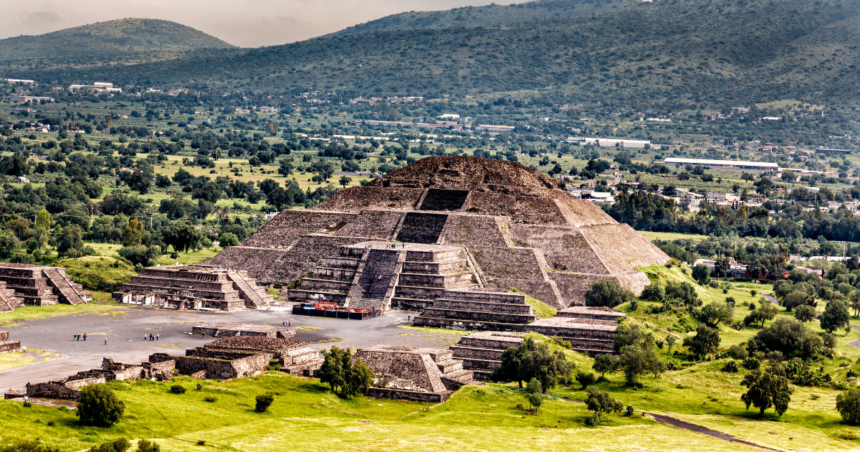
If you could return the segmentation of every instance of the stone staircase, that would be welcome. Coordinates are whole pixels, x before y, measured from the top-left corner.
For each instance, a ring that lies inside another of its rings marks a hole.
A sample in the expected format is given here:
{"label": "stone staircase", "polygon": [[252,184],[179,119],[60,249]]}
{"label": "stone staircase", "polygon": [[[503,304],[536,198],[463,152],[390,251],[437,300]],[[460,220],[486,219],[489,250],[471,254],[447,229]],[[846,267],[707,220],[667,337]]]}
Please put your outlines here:
{"label": "stone staircase", "polygon": [[526,325],[537,320],[537,316],[533,313],[532,307],[525,301],[525,296],[520,294],[478,291],[462,291],[448,290],[430,306],[424,309],[420,316],[415,317],[414,324],[420,326],[473,330],[512,331],[524,331]]}
{"label": "stone staircase", "polygon": [[287,299],[292,302],[308,303],[323,302],[334,302],[341,306],[345,303],[365,252],[365,248],[347,247],[342,247],[338,256],[330,258],[326,258],[306,276],[301,279],[299,287],[287,290]]}
{"label": "stone staircase", "polygon": [[393,249],[369,249],[363,259],[361,271],[356,283],[350,288],[348,307],[354,309],[360,309],[373,308],[385,312],[390,308],[392,289],[397,282],[405,255],[405,251]]}
{"label": "stone staircase", "polygon": [[236,272],[231,272],[227,274],[234,284],[234,289],[238,289],[240,296],[246,301],[246,306],[250,307],[261,308],[267,306],[274,301],[274,297],[267,294],[265,288],[257,286],[255,279],[249,277],[245,271],[238,271]]}
{"label": "stone staircase", "polygon": [[15,307],[19,307],[24,305],[23,299],[17,297],[14,290],[7,287],[5,281],[0,281],[0,312],[12,312]]}
{"label": "stone staircase", "polygon": [[[130,282],[122,286],[121,290],[113,294],[113,298],[124,303],[141,304],[149,304],[169,309],[217,310],[230,311],[243,308],[246,304],[239,290],[234,289],[235,281],[228,276],[233,272],[195,267],[175,266],[153,267],[143,269],[139,275],[132,277]],[[252,285],[250,291],[254,290]]]}
{"label": "stone staircase", "polygon": [[519,333],[487,332],[479,332],[462,337],[458,343],[451,347],[453,357],[463,362],[463,368],[473,372],[475,380],[489,380],[492,373],[497,367],[501,365],[502,355],[508,348],[517,347],[522,343],[525,334]]}
{"label": "stone staircase", "polygon": [[463,361],[454,358],[452,350],[445,350],[430,354],[442,374],[440,377],[448,390],[455,390],[464,385],[473,383],[474,379],[473,372],[465,369]]}
{"label": "stone staircase", "polygon": [[407,253],[392,301],[392,306],[400,309],[411,310],[420,310],[430,306],[438,299],[444,296],[448,289],[460,289],[473,288],[476,284],[473,280],[477,277],[472,273],[462,249],[458,247],[448,246],[423,246],[424,250],[418,249],[410,249]]}
{"label": "stone staircase", "polygon": [[72,305],[85,304],[92,299],[91,295],[84,292],[82,286],[68,281],[72,277],[60,273],[59,269],[49,267],[44,269],[44,274],[47,278],[49,282],[59,294],[61,300]]}

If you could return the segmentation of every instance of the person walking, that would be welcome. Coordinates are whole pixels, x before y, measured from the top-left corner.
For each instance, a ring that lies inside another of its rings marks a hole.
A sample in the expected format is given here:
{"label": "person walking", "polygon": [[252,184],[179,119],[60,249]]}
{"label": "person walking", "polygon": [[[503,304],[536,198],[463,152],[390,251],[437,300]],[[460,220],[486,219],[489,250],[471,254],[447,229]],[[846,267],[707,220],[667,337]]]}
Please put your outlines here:
{"label": "person walking", "polygon": [[107,340],[105,337],[104,341],[104,345],[107,345]]}
{"label": "person walking", "polygon": [[145,333],[144,335],[144,341],[148,340],[147,339],[147,335]]}
{"label": "person walking", "polygon": [[88,334],[84,333],[83,338],[84,341],[86,341],[87,335]]}
{"label": "person walking", "polygon": [[160,340],[159,339],[159,335],[160,334],[156,333],[156,341]]}
{"label": "person walking", "polygon": [[289,327],[291,327],[291,321],[289,321],[288,324]]}

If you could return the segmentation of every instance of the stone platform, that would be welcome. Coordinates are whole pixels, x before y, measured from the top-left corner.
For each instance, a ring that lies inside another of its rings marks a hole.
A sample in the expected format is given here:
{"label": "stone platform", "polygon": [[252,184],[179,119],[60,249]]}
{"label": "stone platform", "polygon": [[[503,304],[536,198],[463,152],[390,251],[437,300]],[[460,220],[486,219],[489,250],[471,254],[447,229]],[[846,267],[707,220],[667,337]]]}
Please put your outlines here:
{"label": "stone platform", "polygon": [[259,287],[254,279],[248,276],[247,272],[226,269],[180,266],[155,267],[143,269],[140,275],[133,276],[130,283],[123,285],[120,291],[114,293],[112,298],[123,303],[155,306],[168,309],[209,310],[231,311],[248,307],[259,308],[267,306],[273,301],[273,297],[267,294],[265,288]]}
{"label": "stone platform", "polygon": [[313,376],[320,367],[324,360],[319,350],[309,348],[309,343],[297,340],[254,336],[240,336],[238,337],[224,337],[205,345],[203,348],[227,350],[234,350],[254,352],[274,353],[274,358],[280,361],[280,370],[292,375],[307,376]]}
{"label": "stone platform", "polygon": [[225,323],[212,324],[195,326],[192,327],[192,333],[196,335],[201,334],[208,336],[217,338],[238,336],[249,337],[277,338],[288,339],[295,336],[296,332],[295,328],[255,324]]}
{"label": "stone platform", "polygon": [[462,360],[464,369],[472,371],[476,380],[489,380],[493,371],[501,365],[502,355],[507,349],[519,347],[524,338],[525,333],[483,332],[479,332],[462,337],[451,349],[455,359]]}
{"label": "stone platform", "polygon": [[64,268],[24,264],[0,263],[0,312],[5,312],[15,307],[26,305],[32,305],[41,306],[57,304],[59,302],[76,305],[89,302],[93,299],[91,293],[84,291],[82,285],[75,283],[72,277],[66,274]]}
{"label": "stone platform", "polygon": [[21,352],[21,345],[19,341],[12,341],[9,339],[9,335],[7,331],[0,331],[0,354],[12,353]]}

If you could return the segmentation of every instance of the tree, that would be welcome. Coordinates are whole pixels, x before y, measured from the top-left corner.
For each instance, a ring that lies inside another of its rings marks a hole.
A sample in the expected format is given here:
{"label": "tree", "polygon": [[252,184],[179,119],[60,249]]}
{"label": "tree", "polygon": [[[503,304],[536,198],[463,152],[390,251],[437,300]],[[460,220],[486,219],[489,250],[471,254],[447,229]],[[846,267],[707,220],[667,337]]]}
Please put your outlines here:
{"label": "tree", "polygon": [[532,378],[529,382],[527,386],[527,399],[531,407],[536,414],[543,400],[543,390],[542,386],[540,382],[537,378]]}
{"label": "tree", "polygon": [[707,355],[713,353],[718,348],[721,341],[718,330],[704,325],[699,325],[695,336],[685,338],[683,344],[698,358],[702,358]]}
{"label": "tree", "polygon": [[713,328],[717,327],[719,323],[728,324],[732,322],[734,313],[733,312],[733,307],[727,303],[717,301],[703,307],[700,314],[702,321],[710,327]]}
{"label": "tree", "polygon": [[584,389],[595,382],[596,378],[593,373],[588,372],[578,371],[575,378],[582,386],[582,389]]}
{"label": "tree", "polygon": [[770,325],[760,331],[748,341],[747,346],[750,353],[758,352],[767,353],[777,351],[786,356],[794,354],[801,357],[808,358],[820,352],[823,346],[822,339],[812,332],[807,330],[805,326],[799,321],[786,318],[779,318]]}
{"label": "tree", "polygon": [[265,393],[267,394],[257,395],[255,399],[255,412],[265,412],[274,401],[274,396],[270,393]]}
{"label": "tree", "polygon": [[71,225],[64,228],[57,243],[57,249],[60,255],[64,255],[73,254],[72,251],[79,252],[85,247],[82,238],[83,234],[81,228],[76,225]]}
{"label": "tree", "polygon": [[599,380],[605,380],[605,373],[612,372],[615,368],[617,364],[617,359],[613,355],[607,354],[599,354],[594,357],[594,362],[592,367],[594,371],[600,373],[600,377]]}
{"label": "tree", "polygon": [[803,291],[794,291],[784,296],[782,300],[782,305],[789,311],[796,307],[804,305],[811,305],[810,300],[810,295]]}
{"label": "tree", "polygon": [[671,355],[671,350],[674,344],[676,343],[677,339],[674,335],[670,334],[668,334],[665,340],[666,343],[668,347],[667,352],[667,353]]}
{"label": "tree", "polygon": [[617,364],[624,372],[627,386],[638,386],[638,376],[644,373],[652,373],[655,377],[665,371],[665,363],[661,360],[657,356],[653,348],[653,338],[643,343],[638,343],[626,346],[621,349],[621,354]]}
{"label": "tree", "polygon": [[351,178],[347,176],[343,175],[339,180],[340,185],[341,185],[345,188],[350,184],[351,180]]}
{"label": "tree", "polygon": [[834,300],[828,302],[826,307],[820,318],[820,324],[821,328],[830,333],[841,327],[849,328],[850,313],[846,304],[840,300]]}
{"label": "tree", "polygon": [[132,218],[124,229],[122,236],[122,242],[125,247],[132,247],[140,245],[142,237],[142,225],[136,218]]}
{"label": "tree", "polygon": [[761,298],[759,302],[759,307],[754,310],[747,316],[743,319],[745,324],[759,324],[759,327],[763,327],[765,321],[774,319],[773,318],[777,315],[779,311],[778,307],[771,302],[763,298]]}
{"label": "tree", "polygon": [[645,287],[641,295],[640,294],[640,299],[645,300],[662,301],[665,297],[665,290],[664,286],[658,283],[652,283]]}
{"label": "tree", "polygon": [[221,234],[219,241],[220,246],[225,248],[232,246],[239,246],[241,243],[238,238],[234,233],[230,232],[226,232]]}
{"label": "tree", "polygon": [[119,422],[124,413],[124,404],[119,400],[111,389],[105,383],[86,386],[81,390],[77,404],[76,414],[83,425],[105,427],[109,427]]}
{"label": "tree", "polygon": [[842,417],[844,422],[850,425],[860,425],[860,390],[852,389],[847,392],[838,395],[836,399],[836,408]]}
{"label": "tree", "polygon": [[35,226],[38,228],[41,228],[49,232],[52,224],[52,217],[46,209],[42,209],[38,214],[36,220]]}
{"label": "tree", "polygon": [[692,272],[692,276],[700,285],[705,286],[709,283],[711,271],[710,268],[702,264],[699,264],[694,267]]}
{"label": "tree", "polygon": [[666,287],[666,298],[670,300],[675,300],[688,307],[688,309],[702,304],[702,302],[699,298],[693,285],[687,282],[670,281]]}
{"label": "tree", "polygon": [[632,292],[623,289],[617,281],[613,280],[602,280],[595,283],[585,295],[585,301],[587,306],[597,306],[614,307],[625,302],[635,300],[635,296]]}
{"label": "tree", "polygon": [[850,307],[855,311],[855,316],[860,315],[860,289],[851,293],[849,297],[849,301]]}
{"label": "tree", "polygon": [[599,425],[601,413],[607,413],[620,412],[624,405],[619,401],[611,397],[610,393],[601,391],[595,387],[592,386],[587,388],[586,392],[587,394],[586,405],[589,410],[593,412],[590,424],[593,425]]}
{"label": "tree", "polygon": [[755,370],[746,375],[740,385],[747,387],[748,391],[740,397],[748,410],[751,405],[759,409],[762,417],[767,409],[773,407],[779,416],[787,411],[790,401],[790,397],[793,391],[781,365],[777,364],[763,371]]}
{"label": "tree", "polygon": [[156,245],[151,245],[147,247],[143,245],[136,245],[138,246],[127,247],[123,247],[118,250],[118,254],[123,258],[126,259],[136,266],[139,265],[145,267],[153,265],[154,261],[161,253],[160,247]]}
{"label": "tree", "polygon": [[277,134],[278,129],[278,125],[275,123],[270,123],[266,124],[265,129],[267,133],[268,134],[273,136]]}
{"label": "tree", "polygon": [[521,389],[524,381],[527,382],[536,377],[541,383],[544,392],[549,389],[555,387],[557,383],[569,381],[571,374],[575,367],[574,362],[568,362],[564,354],[560,351],[551,351],[545,343],[538,342],[529,336],[516,348],[512,347],[503,352],[501,365],[495,369],[491,377],[492,381],[517,381]]}
{"label": "tree", "polygon": [[292,158],[284,158],[280,160],[278,171],[279,174],[285,177],[291,175],[294,170],[293,162]]}
{"label": "tree", "polygon": [[186,222],[177,222],[170,226],[162,230],[162,238],[166,245],[173,246],[174,250],[178,252],[182,252],[199,247],[199,244],[202,238],[202,233]]}
{"label": "tree", "polygon": [[325,360],[318,372],[321,382],[330,384],[331,390],[342,398],[351,398],[368,389],[373,381],[373,374],[371,369],[362,362],[360,358],[353,359],[351,350],[347,348],[341,349],[335,345],[331,350],[322,352]]}
{"label": "tree", "polygon": [[797,320],[803,323],[811,321],[816,318],[816,313],[815,309],[811,306],[807,305],[803,305],[798,307],[794,311],[794,315]]}

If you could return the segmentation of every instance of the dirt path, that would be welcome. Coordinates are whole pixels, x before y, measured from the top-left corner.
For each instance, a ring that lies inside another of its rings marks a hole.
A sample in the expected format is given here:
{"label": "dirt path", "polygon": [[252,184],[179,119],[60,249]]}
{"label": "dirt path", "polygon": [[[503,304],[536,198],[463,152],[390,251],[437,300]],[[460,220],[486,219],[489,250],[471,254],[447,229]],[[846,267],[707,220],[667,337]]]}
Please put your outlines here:
{"label": "dirt path", "polygon": [[[848,345],[850,345],[857,348],[860,348],[860,339],[858,339],[848,343]],[[851,326],[852,329],[856,331],[860,331],[860,327],[855,326]]]}
{"label": "dirt path", "polygon": [[779,302],[774,296],[765,294],[761,296],[770,301],[774,304],[778,306],[780,305]]}
{"label": "dirt path", "polygon": [[[653,417],[657,422],[672,425],[672,426],[699,433],[727,441],[757,448],[781,452],[779,449],[775,449],[764,446],[737,438],[731,435],[713,430],[708,428],[667,416],[653,413],[642,412]],[[559,397],[560,399],[571,402],[583,404],[583,401],[573,399],[565,397]]]}

